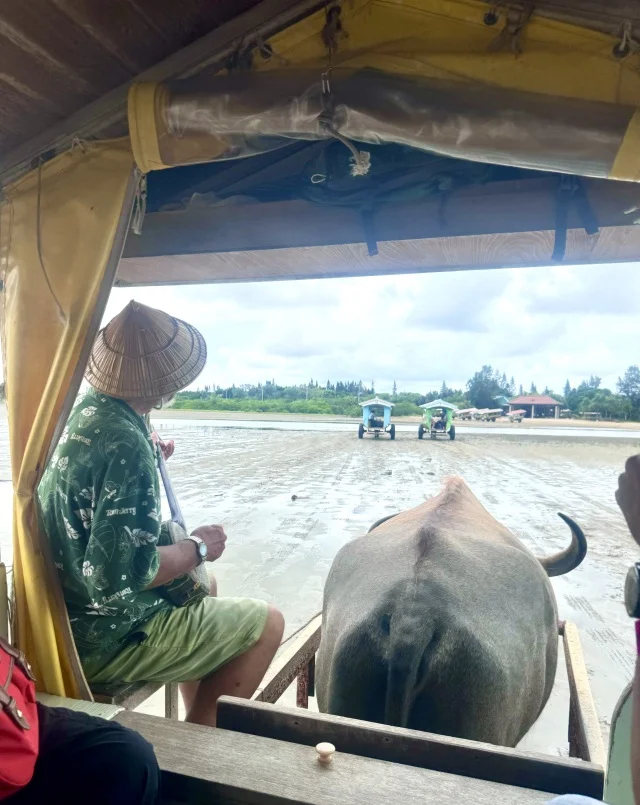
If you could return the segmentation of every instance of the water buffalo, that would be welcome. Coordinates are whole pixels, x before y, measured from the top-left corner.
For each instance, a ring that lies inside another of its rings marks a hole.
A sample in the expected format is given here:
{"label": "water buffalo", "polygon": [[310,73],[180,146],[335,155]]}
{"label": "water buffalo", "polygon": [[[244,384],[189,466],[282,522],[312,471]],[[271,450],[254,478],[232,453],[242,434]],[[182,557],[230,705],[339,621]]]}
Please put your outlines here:
{"label": "water buffalo", "polygon": [[451,478],[440,494],[415,508],[375,523],[369,533],[346,544],[334,559],[324,590],[322,637],[317,660],[317,692],[319,707],[323,712],[514,747],[538,718],[551,692],[557,664],[558,622],[555,598],[548,576],[564,574],[578,566],[586,554],[586,540],[580,528],[565,515],[560,515],[572,530],[571,546],[556,555],[538,560],[510,531],[491,516],[460,478]]}

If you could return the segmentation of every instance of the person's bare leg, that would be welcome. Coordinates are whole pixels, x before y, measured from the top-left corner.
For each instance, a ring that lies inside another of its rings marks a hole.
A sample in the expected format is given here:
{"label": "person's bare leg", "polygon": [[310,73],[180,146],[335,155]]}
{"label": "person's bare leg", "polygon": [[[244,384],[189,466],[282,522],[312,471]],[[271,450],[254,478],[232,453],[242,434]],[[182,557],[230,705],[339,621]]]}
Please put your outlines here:
{"label": "person's bare leg", "polygon": [[[179,687],[185,707],[186,714],[188,713],[193,705],[200,681],[196,680],[197,681],[180,682]],[[217,597],[217,581],[214,575],[209,572],[210,590],[209,597]]]}
{"label": "person's bare leg", "polygon": [[[197,683],[188,683],[187,697],[193,695],[192,705],[188,707],[186,721],[215,727],[217,700],[221,695],[231,695],[242,698],[250,698],[257,688],[270,664],[280,644],[284,629],[284,618],[278,610],[270,606],[265,627],[261,636],[253,647],[224,666],[215,673]],[[197,691],[192,688],[193,684],[197,684]]]}
{"label": "person's bare leg", "polygon": [[183,682],[179,683],[179,689],[182,696],[185,708],[185,712],[188,714],[193,706],[200,682],[199,680],[195,681]]}
{"label": "person's bare leg", "polygon": [[209,573],[210,588],[209,597],[217,597],[218,590],[217,585],[217,581],[215,577],[212,573]]}

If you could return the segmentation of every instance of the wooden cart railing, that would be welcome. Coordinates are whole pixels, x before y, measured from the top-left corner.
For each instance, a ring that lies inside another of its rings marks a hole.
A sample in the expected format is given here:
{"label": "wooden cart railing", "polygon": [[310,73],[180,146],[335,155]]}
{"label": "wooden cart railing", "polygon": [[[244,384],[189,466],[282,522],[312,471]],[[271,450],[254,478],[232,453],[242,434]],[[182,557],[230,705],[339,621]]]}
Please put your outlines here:
{"label": "wooden cart railing", "polygon": [[[590,687],[577,627],[573,623],[564,622],[559,625],[559,634],[563,642],[570,692],[570,705],[568,733],[570,756],[606,768],[606,757],[598,719]],[[293,682],[297,680],[297,692],[296,699],[298,707],[308,708],[308,697],[314,695],[315,657],[319,646],[321,633],[321,616],[319,615],[300,631],[270,667],[261,686],[253,696],[253,700],[268,703],[276,703]]]}
{"label": "wooden cart railing", "polygon": [[268,703],[276,703],[293,682],[297,679],[297,691],[296,700],[299,707],[308,708],[308,698],[314,695],[315,658],[320,642],[322,616],[318,615],[303,628],[290,642],[287,647],[273,662],[267,672],[260,686],[251,699]]}

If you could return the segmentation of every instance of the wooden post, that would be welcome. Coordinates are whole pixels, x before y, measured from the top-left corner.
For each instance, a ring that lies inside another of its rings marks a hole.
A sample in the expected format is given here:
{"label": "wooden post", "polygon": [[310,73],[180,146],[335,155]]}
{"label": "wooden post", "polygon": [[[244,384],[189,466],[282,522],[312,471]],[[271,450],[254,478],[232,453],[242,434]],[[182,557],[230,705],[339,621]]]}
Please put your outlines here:
{"label": "wooden post", "polygon": [[178,720],[178,710],[179,706],[178,697],[178,683],[170,683],[165,685],[165,718]]}
{"label": "wooden post", "polygon": [[309,666],[307,665],[297,678],[296,703],[297,707],[308,709],[309,695]]}
{"label": "wooden post", "polygon": [[315,654],[311,659],[308,665],[308,696],[315,696]]}

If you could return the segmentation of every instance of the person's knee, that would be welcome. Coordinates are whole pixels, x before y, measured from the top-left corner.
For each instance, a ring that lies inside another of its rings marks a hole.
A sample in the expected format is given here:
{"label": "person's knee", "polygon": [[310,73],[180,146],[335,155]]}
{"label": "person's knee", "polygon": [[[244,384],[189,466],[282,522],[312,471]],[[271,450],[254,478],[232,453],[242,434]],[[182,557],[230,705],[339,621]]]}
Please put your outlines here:
{"label": "person's knee", "polygon": [[279,646],[284,632],[285,620],[281,612],[273,605],[269,605],[267,616],[261,639],[266,642],[274,643]]}
{"label": "person's knee", "polygon": [[[110,771],[118,781],[117,786],[121,789],[119,802],[123,805],[130,803],[156,803],[160,786],[160,772],[157,760],[152,745],[139,734],[133,730],[125,729],[118,736],[118,741],[105,751],[105,761],[111,767]],[[117,800],[109,798],[109,802]]]}

